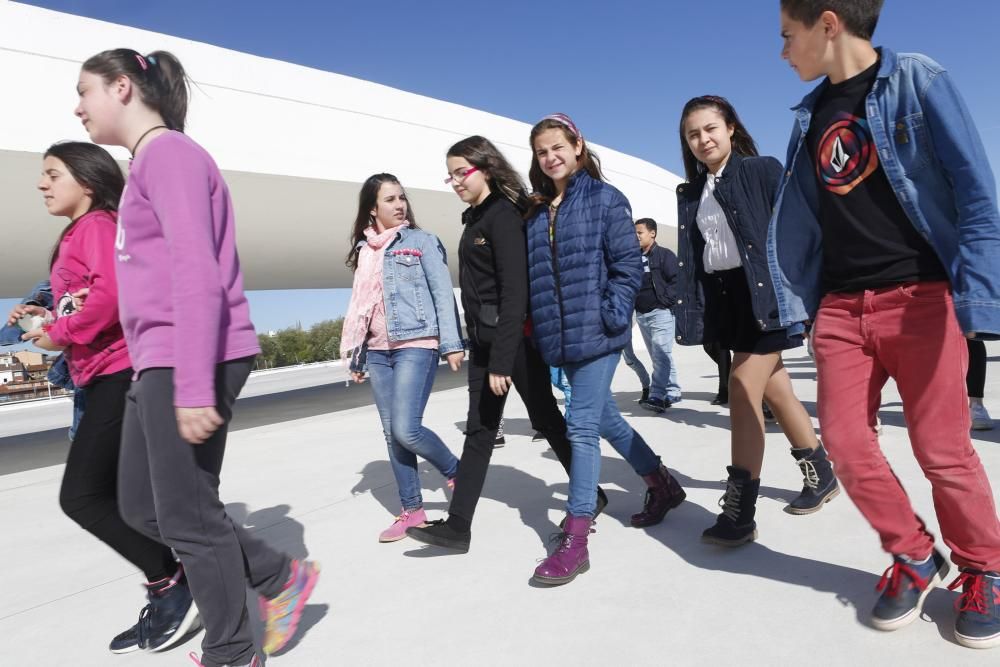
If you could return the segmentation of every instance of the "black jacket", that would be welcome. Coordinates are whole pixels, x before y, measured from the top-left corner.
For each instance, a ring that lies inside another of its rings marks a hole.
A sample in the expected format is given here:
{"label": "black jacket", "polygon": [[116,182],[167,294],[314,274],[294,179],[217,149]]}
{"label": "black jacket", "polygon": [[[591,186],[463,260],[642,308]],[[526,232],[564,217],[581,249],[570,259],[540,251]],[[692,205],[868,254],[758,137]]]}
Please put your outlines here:
{"label": "black jacket", "polygon": [[654,243],[647,254],[652,284],[659,309],[672,309],[678,297],[677,293],[678,283],[678,258],[671,250]]}
{"label": "black jacket", "polygon": [[488,354],[487,371],[501,375],[511,375],[517,350],[524,336],[523,328],[528,306],[528,284],[527,251],[523,220],[516,207],[507,198],[492,192],[483,203],[464,212],[461,219],[465,227],[459,245],[459,282],[468,335],[473,345],[473,353]]}
{"label": "black jacket", "polygon": [[[733,153],[716,184],[714,194],[734,235],[750,291],[754,316],[761,331],[780,329],[777,301],[770,275],[766,252],[767,233],[775,195],[783,170],[782,165],[773,157],[746,157]],[[707,175],[703,172],[695,181],[677,186],[678,216],[678,249],[680,273],[679,296],[673,311],[676,319],[677,341],[685,346],[715,341],[718,318],[726,316],[715,303],[716,281],[710,281],[703,267],[704,240],[697,226],[696,217]]]}

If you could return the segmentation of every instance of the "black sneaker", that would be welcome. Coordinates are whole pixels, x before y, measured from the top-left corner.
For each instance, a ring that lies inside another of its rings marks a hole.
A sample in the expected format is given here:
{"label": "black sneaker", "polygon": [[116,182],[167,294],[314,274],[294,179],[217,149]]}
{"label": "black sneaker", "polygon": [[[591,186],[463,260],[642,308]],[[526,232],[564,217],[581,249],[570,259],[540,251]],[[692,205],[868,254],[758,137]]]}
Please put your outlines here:
{"label": "black sneaker", "polygon": [[728,393],[724,393],[720,392],[715,396],[711,402],[712,405],[718,405],[723,406],[728,405],[729,400]]}
{"label": "black sneaker", "polygon": [[532,442],[538,442],[546,440],[546,436],[542,433],[540,431],[536,431],[532,437]]}
{"label": "black sneaker", "polygon": [[670,403],[663,399],[653,398],[640,401],[639,403],[642,408],[658,413],[663,413],[666,409],[670,407]]}
{"label": "black sneaker", "polygon": [[641,403],[645,401],[649,398],[649,394],[650,388],[648,387],[642,387],[641,395],[637,402]]}
{"label": "black sneaker", "polygon": [[471,539],[471,532],[460,532],[456,530],[445,521],[439,519],[428,523],[422,527],[417,526],[408,528],[405,533],[410,537],[418,541],[435,546],[451,549],[464,553],[469,551]]}
{"label": "black sneaker", "polygon": [[113,653],[118,654],[123,654],[135,651],[140,650],[138,628],[138,623],[129,629],[121,633],[114,637],[109,646],[109,650]]}
{"label": "black sneaker", "polygon": [[904,556],[897,555],[893,556],[893,564],[885,571],[876,589],[882,593],[872,611],[872,626],[883,631],[894,631],[911,623],[919,617],[926,597],[936,584],[940,583],[949,570],[949,565],[941,553],[935,549],[929,559],[923,563],[916,562]]}
{"label": "black sneaker", "polygon": [[149,590],[147,594],[149,603],[141,611],[137,626],[138,644],[140,648],[155,652],[165,650],[177,644],[191,632],[200,628],[200,617],[181,567],[175,576],[162,588]]}

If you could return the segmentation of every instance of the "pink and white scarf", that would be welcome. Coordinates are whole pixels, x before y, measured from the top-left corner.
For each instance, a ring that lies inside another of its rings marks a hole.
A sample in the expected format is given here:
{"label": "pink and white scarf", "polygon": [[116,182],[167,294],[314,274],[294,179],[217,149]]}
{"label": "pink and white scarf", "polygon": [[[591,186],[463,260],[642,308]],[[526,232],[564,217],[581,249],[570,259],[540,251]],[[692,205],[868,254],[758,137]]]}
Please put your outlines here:
{"label": "pink and white scarf", "polygon": [[406,221],[400,225],[379,233],[374,225],[368,227],[365,231],[367,242],[359,251],[357,268],[354,275],[350,304],[343,325],[340,351],[342,357],[349,358],[356,348],[360,347],[367,338],[374,308],[383,297],[383,259],[385,246],[402,228],[410,226]]}

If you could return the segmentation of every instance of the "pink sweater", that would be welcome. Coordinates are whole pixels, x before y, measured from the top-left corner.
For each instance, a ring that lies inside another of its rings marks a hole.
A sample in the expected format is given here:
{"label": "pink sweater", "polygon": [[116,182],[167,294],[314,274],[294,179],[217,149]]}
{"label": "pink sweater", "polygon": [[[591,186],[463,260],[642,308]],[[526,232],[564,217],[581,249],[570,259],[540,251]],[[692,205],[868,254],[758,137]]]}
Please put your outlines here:
{"label": "pink sweater", "polygon": [[[53,309],[56,320],[45,329],[53,342],[64,347],[72,379],[76,386],[85,386],[98,376],[122,371],[130,367],[129,355],[119,318],[118,297],[114,259],[115,215],[106,211],[94,211],[83,215],[61,241],[56,262],[52,268],[50,278],[55,305]],[[83,288],[90,288],[85,306],[81,311],[75,311],[71,294]]]}
{"label": "pink sweater", "polygon": [[260,351],[244,291],[236,243],[234,212],[228,187],[212,157],[190,138],[180,132],[168,132],[153,138],[133,161],[120,208],[118,233],[116,241],[121,319],[136,373],[151,367],[174,368],[174,405],[178,407],[203,407],[216,405],[214,378],[217,363],[255,355]]}

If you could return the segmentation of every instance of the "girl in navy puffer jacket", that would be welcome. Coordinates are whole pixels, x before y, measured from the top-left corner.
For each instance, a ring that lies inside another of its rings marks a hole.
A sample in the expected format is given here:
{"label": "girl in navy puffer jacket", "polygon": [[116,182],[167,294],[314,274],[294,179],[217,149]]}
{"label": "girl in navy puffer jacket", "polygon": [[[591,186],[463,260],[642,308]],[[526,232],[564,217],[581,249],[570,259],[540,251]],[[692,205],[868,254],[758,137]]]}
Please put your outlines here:
{"label": "girl in navy puffer jacket", "polygon": [[530,306],[535,338],[544,361],[565,371],[573,391],[573,407],[568,419],[568,431],[573,453],[563,538],[557,550],[535,569],[534,580],[551,585],[565,584],[589,568],[587,541],[596,507],[596,489],[600,471],[600,437],[605,437],[649,485],[644,510],[631,518],[634,527],[658,524],[686,495],[642,438],[622,418],[609,388],[623,347],[631,340],[631,317],[642,274],[640,252],[627,199],[618,190],[604,182],[597,157],[587,147],[575,124],[564,114],[554,114],[537,123],[531,131],[532,164],[529,172],[536,206],[527,221]]}

